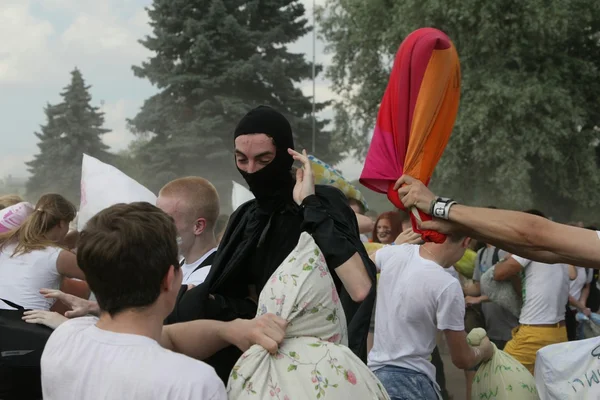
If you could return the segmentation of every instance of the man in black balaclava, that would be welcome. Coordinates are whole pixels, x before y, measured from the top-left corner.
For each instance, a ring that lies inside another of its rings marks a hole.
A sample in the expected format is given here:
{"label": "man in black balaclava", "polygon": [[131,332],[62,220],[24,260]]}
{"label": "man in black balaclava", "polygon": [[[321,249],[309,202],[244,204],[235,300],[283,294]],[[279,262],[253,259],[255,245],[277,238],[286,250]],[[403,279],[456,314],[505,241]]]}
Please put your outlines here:
{"label": "man in black balaclava", "polygon": [[[339,292],[348,322],[349,346],[361,359],[366,360],[366,341],[375,293],[375,269],[360,240],[356,218],[343,193],[334,187],[315,185],[310,162],[305,152],[301,154],[295,151],[291,126],[284,116],[270,107],[261,106],[252,110],[238,123],[234,135],[236,165],[256,199],[241,206],[231,217],[205,284],[188,291],[181,297],[171,322],[204,318],[228,321],[237,318],[253,318],[256,314],[258,295],[271,275],[295,247],[303,230],[309,232],[322,250]],[[226,381],[233,366],[241,354],[237,349],[227,348],[207,361],[216,369],[218,374]],[[291,171],[294,160],[300,161],[304,167],[298,170],[294,179]]]}

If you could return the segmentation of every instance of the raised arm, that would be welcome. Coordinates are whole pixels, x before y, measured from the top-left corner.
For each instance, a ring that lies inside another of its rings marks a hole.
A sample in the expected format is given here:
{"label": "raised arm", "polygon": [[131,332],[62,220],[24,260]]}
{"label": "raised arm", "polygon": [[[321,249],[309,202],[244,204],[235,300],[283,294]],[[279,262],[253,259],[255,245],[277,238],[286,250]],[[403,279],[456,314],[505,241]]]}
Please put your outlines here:
{"label": "raised arm", "polygon": [[302,229],[310,233],[321,250],[331,271],[335,271],[351,298],[356,302],[361,302],[369,295],[373,282],[366,269],[372,265],[366,265],[368,259],[364,253],[365,260],[358,251],[364,249],[358,235],[358,226],[356,215],[347,204],[347,200],[339,190],[331,187],[324,187],[317,196],[314,183],[314,178],[310,161],[305,151],[301,154],[290,149],[289,151],[295,160],[303,163],[303,168],[297,170],[296,183],[293,195],[295,201],[301,207],[303,215],[303,224]]}
{"label": "raised arm", "polygon": [[[454,204],[442,216],[448,220],[436,219],[422,223],[422,228],[448,233],[461,230],[468,235],[529,259],[547,263],[564,263],[600,269],[600,238],[597,232],[561,224],[530,214],[512,211],[472,207]],[[400,197],[406,207],[415,206],[425,213],[431,214],[433,205],[437,198],[423,183],[409,176],[402,176],[396,184]]]}

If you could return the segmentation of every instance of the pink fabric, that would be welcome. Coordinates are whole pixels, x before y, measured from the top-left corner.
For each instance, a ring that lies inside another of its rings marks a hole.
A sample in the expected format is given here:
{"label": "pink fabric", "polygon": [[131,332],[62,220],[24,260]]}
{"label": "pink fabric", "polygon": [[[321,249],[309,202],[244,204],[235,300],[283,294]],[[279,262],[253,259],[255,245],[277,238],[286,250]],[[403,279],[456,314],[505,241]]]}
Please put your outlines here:
{"label": "pink fabric", "polygon": [[[395,59],[386,90],[379,108],[376,125],[359,182],[374,191],[388,195],[388,199],[398,208],[405,209],[393,187],[400,176],[407,174],[428,184],[434,169],[441,156],[450,136],[457,110],[460,96],[460,73],[458,57],[455,48],[446,34],[434,28],[422,28],[413,32],[402,42]],[[416,216],[411,214],[411,218],[415,232],[421,233],[424,240],[439,243],[445,241],[445,235],[435,232],[418,230]],[[423,221],[431,220],[430,216],[419,211],[419,219]]]}
{"label": "pink fabric", "polygon": [[0,233],[4,233],[17,228],[32,214],[34,210],[34,206],[27,202],[22,202],[15,205],[6,208],[0,211]]}
{"label": "pink fabric", "polygon": [[367,157],[361,176],[361,183],[365,186],[374,191],[387,194],[389,181],[396,181],[402,174],[402,166],[406,152],[407,146],[402,146],[398,152],[395,151],[394,136],[389,132],[382,134],[379,126],[376,126],[369,150],[369,154],[377,154],[377,156]]}

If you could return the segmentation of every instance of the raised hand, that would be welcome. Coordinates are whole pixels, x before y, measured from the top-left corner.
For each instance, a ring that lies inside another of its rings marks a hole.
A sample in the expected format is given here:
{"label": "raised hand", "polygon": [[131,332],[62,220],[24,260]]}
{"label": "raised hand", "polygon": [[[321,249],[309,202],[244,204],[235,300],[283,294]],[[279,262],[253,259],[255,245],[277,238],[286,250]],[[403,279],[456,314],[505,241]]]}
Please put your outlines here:
{"label": "raised hand", "polygon": [[419,180],[407,175],[402,175],[395,184],[394,189],[398,191],[399,197],[406,208],[415,207],[427,214],[430,214],[432,202],[436,199],[436,196]]}
{"label": "raised hand", "polygon": [[316,193],[315,192],[314,175],[312,170],[312,166],[307,154],[306,150],[303,150],[302,154],[288,148],[288,153],[297,161],[302,162],[302,168],[297,169],[296,178],[296,183],[293,192],[293,199],[299,206],[305,198]]}
{"label": "raised hand", "polygon": [[398,237],[396,238],[394,243],[397,245],[406,244],[421,244],[424,242],[423,241],[420,234],[414,232],[412,228],[413,227],[410,227],[398,235]]}

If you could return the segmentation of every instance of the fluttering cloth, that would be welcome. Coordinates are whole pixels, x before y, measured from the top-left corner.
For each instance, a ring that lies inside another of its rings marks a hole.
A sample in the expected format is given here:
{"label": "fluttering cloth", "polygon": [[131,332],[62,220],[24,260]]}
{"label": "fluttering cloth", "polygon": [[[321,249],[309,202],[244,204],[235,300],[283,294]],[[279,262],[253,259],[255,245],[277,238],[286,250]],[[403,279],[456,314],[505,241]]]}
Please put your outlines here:
{"label": "fluttering cloth", "polygon": [[[387,87],[381,103],[373,136],[360,179],[361,183],[372,190],[382,193],[387,193],[389,199],[397,208],[404,209],[397,192],[392,188],[399,177],[406,173],[428,185],[435,168],[448,142],[456,117],[459,105],[461,76],[458,55],[453,44],[447,35],[437,29],[423,28],[412,32],[402,43],[396,57]],[[429,216],[415,209],[410,211],[414,231],[421,233],[424,240],[440,243],[445,240],[445,236],[436,232],[419,230],[417,226],[418,220],[430,220]]]}
{"label": "fluttering cloth", "polygon": [[260,295],[257,314],[274,313],[289,321],[286,336],[277,354],[272,355],[258,345],[252,347],[242,355],[233,369],[228,382],[229,400],[256,399],[277,399],[284,400],[307,399],[390,399],[380,382],[361,360],[347,346],[347,322],[333,281],[321,251],[308,233],[302,233],[297,246],[273,274]]}

